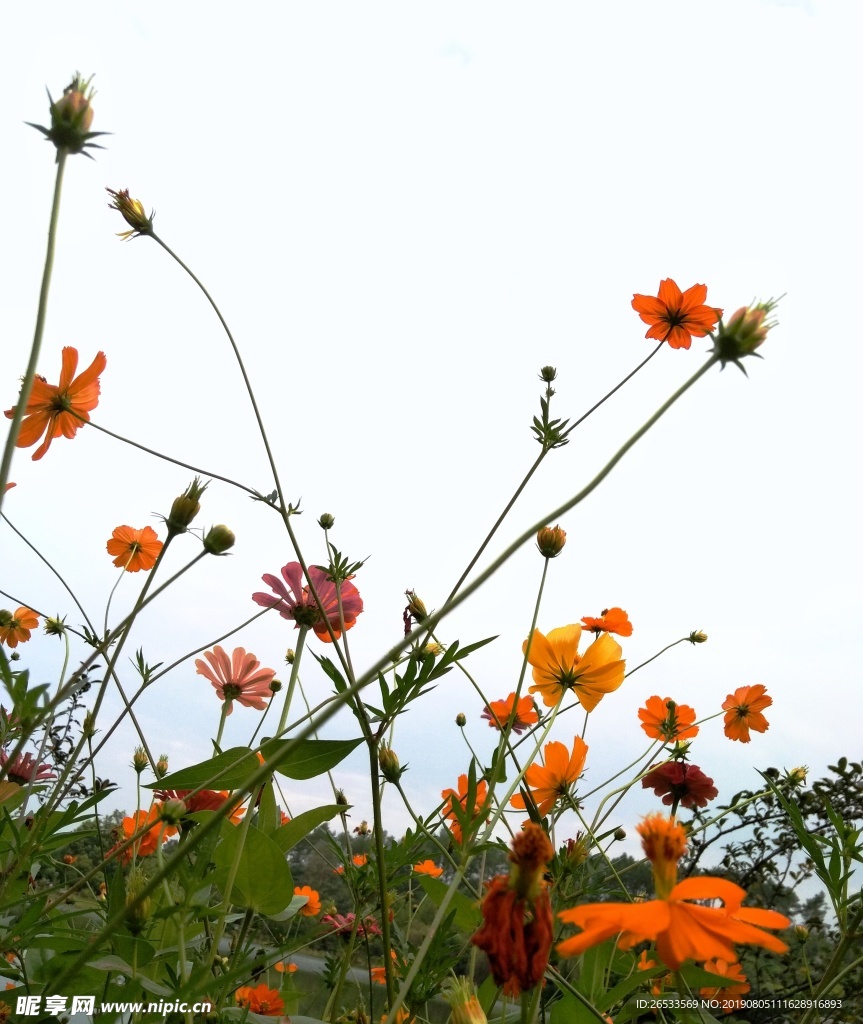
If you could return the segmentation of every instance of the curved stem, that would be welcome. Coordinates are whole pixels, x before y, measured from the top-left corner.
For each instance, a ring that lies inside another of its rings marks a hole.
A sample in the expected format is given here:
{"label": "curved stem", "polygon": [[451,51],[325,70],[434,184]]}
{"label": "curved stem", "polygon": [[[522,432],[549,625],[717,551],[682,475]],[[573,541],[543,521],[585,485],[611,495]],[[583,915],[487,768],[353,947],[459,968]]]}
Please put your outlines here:
{"label": "curved stem", "polygon": [[0,465],[0,508],[3,502],[14,450],[31,393],[43,337],[55,251],[60,202],[67,151],[61,148],[57,150],[57,168],[51,214],[49,223],[47,247],[33,340],[28,364],[13,414]]}

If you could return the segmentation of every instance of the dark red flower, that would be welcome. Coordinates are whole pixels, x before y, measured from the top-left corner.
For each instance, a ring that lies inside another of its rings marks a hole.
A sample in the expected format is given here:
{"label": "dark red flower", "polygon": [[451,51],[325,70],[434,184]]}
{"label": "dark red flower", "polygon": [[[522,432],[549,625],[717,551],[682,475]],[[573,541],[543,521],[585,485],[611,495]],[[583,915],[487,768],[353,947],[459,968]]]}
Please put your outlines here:
{"label": "dark red flower", "polygon": [[641,779],[643,788],[652,788],[657,796],[662,796],[662,803],[669,806],[673,804],[690,809],[707,806],[708,801],[715,799],[718,793],[712,779],[706,776],[698,766],[681,762],[669,762],[653,769]]}

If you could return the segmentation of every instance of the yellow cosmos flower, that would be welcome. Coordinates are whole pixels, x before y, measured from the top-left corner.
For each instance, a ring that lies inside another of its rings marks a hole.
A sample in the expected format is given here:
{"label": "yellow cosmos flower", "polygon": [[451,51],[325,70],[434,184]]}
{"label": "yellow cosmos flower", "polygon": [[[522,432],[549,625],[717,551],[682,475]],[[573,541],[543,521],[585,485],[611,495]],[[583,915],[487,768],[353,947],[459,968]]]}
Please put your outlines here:
{"label": "yellow cosmos flower", "polygon": [[546,636],[535,629],[532,639],[524,643],[523,650],[526,654],[530,643],[528,660],[533,670],[534,685],[530,687],[530,692],[539,693],[546,707],[556,707],[566,690],[572,690],[587,713],[595,708],[604,695],[617,689],[623,681],[625,672],[625,661],[621,660],[622,647],[607,633],[600,634],[581,655],[577,652],[582,632],[582,626],[573,624],[554,629]]}

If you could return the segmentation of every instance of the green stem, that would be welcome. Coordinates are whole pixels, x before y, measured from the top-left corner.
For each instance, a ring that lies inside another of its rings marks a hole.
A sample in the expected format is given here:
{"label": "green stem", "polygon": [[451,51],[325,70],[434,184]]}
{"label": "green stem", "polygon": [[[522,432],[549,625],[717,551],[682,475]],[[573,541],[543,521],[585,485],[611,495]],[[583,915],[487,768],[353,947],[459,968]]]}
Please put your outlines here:
{"label": "green stem", "polygon": [[293,661],[291,668],[291,673],[277,732],[278,737],[282,735],[285,730],[292,700],[297,681],[305,640],[309,627],[301,624]]}
{"label": "green stem", "polygon": [[57,152],[57,169],[49,228],[46,254],[33,340],[29,360],[13,415],[0,466],[0,508],[3,502],[14,450],[31,393],[43,337],[54,258],[63,178],[67,153],[65,149],[59,148]]}

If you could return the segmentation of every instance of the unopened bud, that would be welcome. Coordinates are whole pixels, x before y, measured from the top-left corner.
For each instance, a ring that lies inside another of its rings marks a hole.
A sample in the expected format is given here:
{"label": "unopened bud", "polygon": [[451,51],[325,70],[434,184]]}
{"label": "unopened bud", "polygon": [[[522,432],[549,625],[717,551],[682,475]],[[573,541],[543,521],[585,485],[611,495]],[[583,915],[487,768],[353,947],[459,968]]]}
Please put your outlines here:
{"label": "unopened bud", "polygon": [[[134,237],[153,234],[153,221],[155,214],[153,210],[148,217],[144,207],[139,200],[131,198],[128,189],[117,192],[107,187],[106,191],[113,197],[112,202],[108,204],[110,208],[119,211],[131,229],[116,234],[124,240]],[[196,482],[200,483],[197,477]]]}
{"label": "unopened bud", "polygon": [[285,660],[288,665],[293,665],[295,658],[295,652],[293,648],[288,648],[285,655]]}
{"label": "unopened bud", "polygon": [[161,805],[159,811],[159,816],[160,820],[172,826],[177,826],[188,811],[186,804],[182,799],[174,798],[164,801]]}
{"label": "unopened bud", "polygon": [[332,528],[334,524],[334,516],[328,513],[323,513],[318,521],[318,525],[324,530],[328,530]]}
{"label": "unopened bud", "polygon": [[454,978],[445,984],[443,991],[444,997],[451,1007],[451,1024],[487,1024],[487,1018],[480,1004],[471,980],[464,978]]}
{"label": "unopened bud", "polygon": [[809,934],[809,929],[803,925],[796,925],[794,928],[795,937],[801,942],[805,942]]}
{"label": "unopened bud", "polygon": [[614,831],[614,839],[619,842],[623,841],[627,835],[625,828],[619,827]]}
{"label": "unopened bud", "polygon": [[341,806],[349,806],[349,802],[343,790],[341,789],[337,789],[335,795],[335,801],[336,805]]}
{"label": "unopened bud", "polygon": [[458,713],[456,717],[455,721],[458,727],[462,728],[466,725],[467,721],[466,715],[463,713]]}
{"label": "unopened bud", "polygon": [[203,542],[205,550],[210,554],[221,555],[225,553],[235,545],[235,534],[226,526],[221,524],[212,527],[205,536]]}
{"label": "unopened bud", "polygon": [[274,678],[270,683],[269,686],[270,691],[275,694],[281,691],[283,684],[278,680]]}
{"label": "unopened bud", "polygon": [[159,758],[154,767],[154,774],[160,779],[164,777],[168,772],[168,756],[163,754]]}
{"label": "unopened bud", "polygon": [[705,643],[708,639],[707,634],[699,630],[697,631],[692,631],[689,636],[688,639],[690,643],[695,644]]}
{"label": "unopened bud", "polygon": [[563,850],[563,855],[564,861],[568,868],[573,869],[577,868],[587,860],[589,851],[587,841],[580,832],[575,839],[568,839]]}
{"label": "unopened bud", "polygon": [[400,768],[399,758],[391,748],[387,747],[380,748],[378,759],[381,771],[385,779],[392,783],[397,783],[403,773],[404,769]]}
{"label": "unopened bud", "polygon": [[555,367],[549,366],[542,367],[539,375],[541,380],[546,383],[551,383],[557,378],[557,371]]}
{"label": "unopened bud", "polygon": [[50,112],[51,124],[50,128],[28,122],[28,124],[43,133],[47,139],[53,143],[58,151],[58,159],[61,152],[74,154],[96,145],[89,141],[96,136],[104,133],[90,131],[94,113],[91,104],[94,93],[90,85],[92,78],[85,81],[77,72],[71,83],[65,88],[61,97],[56,101],[51,98]]}
{"label": "unopened bud", "polygon": [[408,599],[408,604],[406,610],[414,619],[418,624],[426,619],[428,614],[424,603],[413,590],[406,590],[405,595]]}
{"label": "unopened bud", "polygon": [[537,546],[541,554],[548,559],[553,558],[560,554],[566,542],[566,533],[559,525],[554,527],[545,527],[539,530],[537,534]]}
{"label": "unopened bud", "polygon": [[137,936],[144,928],[151,915],[152,902],[149,896],[139,900],[138,895],[145,888],[146,880],[140,869],[131,869],[125,883],[125,908],[124,922],[130,932]]}
{"label": "unopened bud", "polygon": [[721,321],[714,341],[714,354],[718,356],[724,366],[728,362],[733,362],[741,368],[740,359],[749,355],[756,355],[755,350],[762,345],[771,329],[776,326],[777,321],[767,319],[779,301],[771,299],[766,302],[738,309],[726,322]]}
{"label": "unopened bud", "polygon": [[46,617],[44,624],[44,632],[48,635],[63,636],[66,631],[65,620],[58,615],[57,617]]}
{"label": "unopened bud", "polygon": [[139,746],[134,749],[132,761],[132,767],[135,772],[139,774],[145,770],[149,762],[148,757],[142,746]]}
{"label": "unopened bud", "polygon": [[84,738],[88,739],[93,737],[96,731],[95,726],[95,719],[90,710],[85,713],[82,729],[82,733]]}
{"label": "unopened bud", "polygon": [[800,766],[793,769],[788,772],[788,779],[791,784],[797,786],[801,786],[805,784],[808,772],[808,766]]}
{"label": "unopened bud", "polygon": [[166,521],[169,536],[184,533],[197,515],[200,510],[200,498],[208,485],[202,482],[197,475],[187,489],[178,497],[173,502],[170,514]]}

